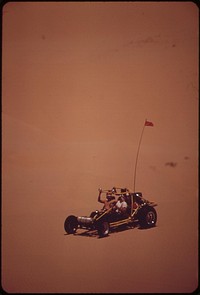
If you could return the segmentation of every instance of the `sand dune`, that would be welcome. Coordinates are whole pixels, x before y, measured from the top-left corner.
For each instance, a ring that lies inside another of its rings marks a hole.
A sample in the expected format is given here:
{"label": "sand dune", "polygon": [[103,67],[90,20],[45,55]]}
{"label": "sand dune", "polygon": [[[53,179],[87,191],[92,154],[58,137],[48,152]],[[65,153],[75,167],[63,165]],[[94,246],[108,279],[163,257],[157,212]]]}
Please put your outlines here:
{"label": "sand dune", "polygon": [[[34,3],[9,2],[3,8],[2,103],[2,288],[9,293],[143,293],[183,293],[195,291],[198,284],[198,83],[198,9],[192,2],[176,3],[139,2],[121,3]],[[102,206],[97,202],[98,188],[126,187],[133,189],[134,169],[138,145],[145,119],[153,121],[154,127],[145,127],[140,150],[137,169],[136,190],[141,191],[147,199],[157,202],[158,221],[156,227],[148,230],[130,229],[125,231],[112,233],[106,238],[100,239],[96,236],[81,235],[81,231],[76,235],[66,235],[63,224],[67,215],[87,215]]]}

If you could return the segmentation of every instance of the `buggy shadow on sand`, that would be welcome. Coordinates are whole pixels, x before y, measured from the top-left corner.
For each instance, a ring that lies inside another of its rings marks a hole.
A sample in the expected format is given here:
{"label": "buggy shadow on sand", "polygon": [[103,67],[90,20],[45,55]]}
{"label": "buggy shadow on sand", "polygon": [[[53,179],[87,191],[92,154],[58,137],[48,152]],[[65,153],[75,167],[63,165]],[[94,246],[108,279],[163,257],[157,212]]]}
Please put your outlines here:
{"label": "buggy shadow on sand", "polygon": [[144,229],[150,228],[155,226],[157,221],[157,213],[154,207],[158,205],[145,199],[144,199],[141,192],[136,192],[132,193],[126,188],[114,188],[111,190],[107,190],[103,192],[111,192],[114,198],[116,199],[122,196],[125,200],[128,206],[126,212],[122,214],[117,213],[114,207],[107,209],[98,210],[94,211],[88,216],[77,216],[71,215],[67,217],[64,223],[64,228],[67,234],[75,234],[79,228],[82,229],[86,229],[86,231],[79,235],[92,236],[96,236],[97,234],[100,238],[107,236],[114,231],[119,231],[123,229],[128,229],[133,228],[137,226]]}

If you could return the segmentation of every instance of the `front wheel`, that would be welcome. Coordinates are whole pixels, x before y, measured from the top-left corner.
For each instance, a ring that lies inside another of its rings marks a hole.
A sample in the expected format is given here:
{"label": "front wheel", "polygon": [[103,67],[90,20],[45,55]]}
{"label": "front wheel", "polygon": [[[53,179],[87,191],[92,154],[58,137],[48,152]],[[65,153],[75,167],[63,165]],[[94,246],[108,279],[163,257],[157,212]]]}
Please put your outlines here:
{"label": "front wheel", "polygon": [[76,231],[78,227],[78,224],[77,217],[73,216],[75,215],[71,215],[67,217],[64,223],[64,227],[65,231],[69,234],[74,234]]}
{"label": "front wheel", "polygon": [[140,209],[139,216],[138,215],[139,223],[141,228],[147,228],[154,227],[156,225],[157,219],[157,214],[156,210],[152,207],[148,206],[143,207],[145,208]]}
{"label": "front wheel", "polygon": [[108,236],[110,228],[109,225],[110,224],[106,221],[103,222],[98,225],[98,233],[99,237],[103,237]]}

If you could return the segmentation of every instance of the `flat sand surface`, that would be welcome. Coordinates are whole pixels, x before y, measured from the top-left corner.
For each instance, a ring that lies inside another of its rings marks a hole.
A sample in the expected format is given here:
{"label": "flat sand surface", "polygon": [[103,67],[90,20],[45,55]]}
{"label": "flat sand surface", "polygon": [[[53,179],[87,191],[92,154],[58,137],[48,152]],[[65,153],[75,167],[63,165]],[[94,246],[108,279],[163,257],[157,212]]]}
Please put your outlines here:
{"label": "flat sand surface", "polygon": [[[3,7],[2,80],[2,231],[1,239],[2,249],[1,279],[2,288],[10,293],[185,293],[194,291],[198,285],[198,109],[198,8],[191,2],[122,2],[78,3],[10,2]],[[134,172],[137,150],[145,118],[154,123],[153,127],[146,126],[143,134],[137,166],[136,191],[141,191],[146,198],[157,203],[158,222],[156,227],[148,230],[132,229],[111,233],[107,238],[99,239],[97,235],[89,236],[79,229],[76,235],[67,235],[64,230],[64,220],[69,215],[87,215],[102,206],[97,202],[98,188],[126,187],[133,189]]]}

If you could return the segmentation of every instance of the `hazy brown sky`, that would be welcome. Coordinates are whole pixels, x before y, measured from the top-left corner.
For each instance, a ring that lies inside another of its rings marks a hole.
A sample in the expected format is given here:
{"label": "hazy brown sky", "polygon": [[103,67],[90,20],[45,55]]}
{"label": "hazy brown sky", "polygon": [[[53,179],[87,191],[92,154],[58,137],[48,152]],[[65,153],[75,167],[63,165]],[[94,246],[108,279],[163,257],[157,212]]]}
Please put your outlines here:
{"label": "hazy brown sky", "polygon": [[[198,50],[199,38],[198,23],[199,11],[194,2],[182,2],[8,2],[2,9],[2,180],[2,286],[9,292],[191,292],[197,285],[197,235],[198,221],[197,217],[198,165],[198,90],[199,69]],[[153,122],[155,127],[145,127],[138,164],[136,188],[158,203],[158,227],[148,232],[135,230],[112,236],[104,240],[64,236],[63,225],[64,219],[70,214],[86,215],[100,206],[96,201],[98,187],[126,186],[133,189],[133,173],[138,143],[145,119]],[[106,268],[113,274],[108,285]],[[115,260],[121,249],[122,263]],[[123,282],[118,286],[120,269]],[[135,280],[125,276],[130,271]]]}

